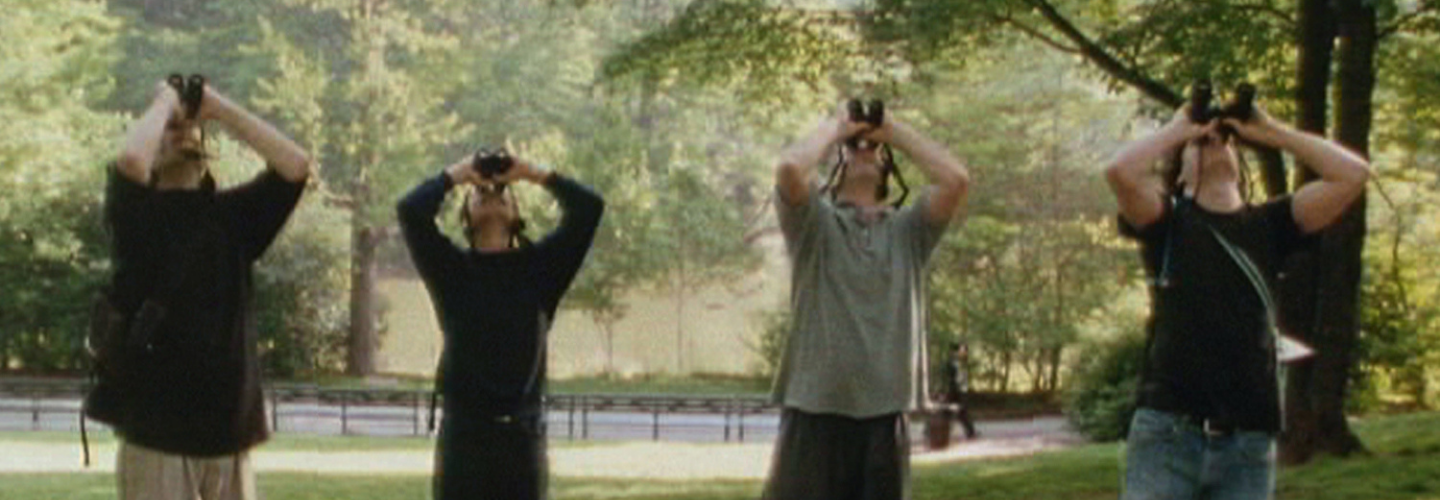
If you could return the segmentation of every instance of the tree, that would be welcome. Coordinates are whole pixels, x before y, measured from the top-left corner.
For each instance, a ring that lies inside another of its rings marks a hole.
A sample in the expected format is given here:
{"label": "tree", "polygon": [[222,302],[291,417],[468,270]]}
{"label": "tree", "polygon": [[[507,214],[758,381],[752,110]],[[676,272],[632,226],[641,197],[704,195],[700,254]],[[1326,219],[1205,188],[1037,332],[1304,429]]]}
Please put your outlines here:
{"label": "tree", "polygon": [[249,56],[274,62],[273,75],[259,80],[256,101],[262,111],[283,117],[309,147],[316,162],[325,165],[320,171],[326,202],[350,212],[349,338],[346,372],[355,376],[375,373],[381,321],[375,290],[379,249],[393,227],[391,203],[402,189],[424,175],[419,172],[441,162],[435,153],[464,132],[455,115],[441,110],[444,89],[420,84],[428,79],[418,73],[427,57],[456,48],[452,35],[424,28],[420,14],[426,6],[382,0],[341,0],[306,2],[294,0],[291,6],[312,8],[311,15],[285,19],[301,26],[324,19],[340,23],[343,46],[327,45],[329,32],[281,31],[273,28],[270,20],[262,18],[259,42],[246,48]]}
{"label": "tree", "polygon": [[[892,48],[904,61],[923,62],[943,59],[963,61],[964,51],[1005,33],[1020,33],[1054,50],[1080,57],[1120,88],[1131,88],[1169,108],[1182,104],[1180,88],[1204,76],[1224,86],[1243,80],[1255,80],[1273,96],[1293,90],[1293,108],[1270,106],[1276,112],[1292,111],[1300,129],[1325,133],[1327,111],[1334,103],[1334,139],[1364,155],[1369,153],[1377,48],[1394,34],[1435,29],[1436,3],[1301,0],[1292,5],[1272,1],[1252,2],[1159,0],[1123,7],[1106,1],[1062,3],[1045,0],[1000,0],[969,2],[934,0],[884,0],[873,9],[830,12],[855,20],[870,43]],[[1282,438],[1282,458],[1289,462],[1304,462],[1318,452],[1345,455],[1364,449],[1345,423],[1343,403],[1355,345],[1361,254],[1365,231],[1363,197],[1323,237],[1318,250],[1286,264],[1286,280],[1279,288],[1283,326],[1317,348],[1318,356],[1288,371],[1286,432]],[[708,19],[720,27],[692,28],[699,15],[674,21],[652,39],[679,38],[662,47],[636,44],[613,59],[631,66],[682,59],[726,71],[731,67],[715,63],[716,54],[675,56],[679,50],[705,50],[701,40],[745,23]],[[1261,151],[1262,174],[1271,197],[1288,192],[1283,160],[1275,151]],[[686,13],[741,6],[777,17],[782,10],[754,1],[703,1]],[[788,57],[779,64],[801,68],[811,65],[805,57]],[[1296,186],[1314,179],[1301,165]],[[755,39],[735,37],[726,50]],[[1288,55],[1299,48],[1296,60]]]}
{"label": "tree", "polygon": [[89,108],[113,90],[105,69],[116,56],[111,46],[120,24],[93,2],[22,0],[6,5],[6,14],[0,20],[0,36],[9,41],[0,45],[0,163],[0,190],[8,194],[0,200],[0,282],[6,283],[0,298],[0,370],[50,371],[83,367],[83,335],[88,305],[110,263],[99,211],[104,181],[104,166],[114,153],[111,134],[121,126],[121,117]]}

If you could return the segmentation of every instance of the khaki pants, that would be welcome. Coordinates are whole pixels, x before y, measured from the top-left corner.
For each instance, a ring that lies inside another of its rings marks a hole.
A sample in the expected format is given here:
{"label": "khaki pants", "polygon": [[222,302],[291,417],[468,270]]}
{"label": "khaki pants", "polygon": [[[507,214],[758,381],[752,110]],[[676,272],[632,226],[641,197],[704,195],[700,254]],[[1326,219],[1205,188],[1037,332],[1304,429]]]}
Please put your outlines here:
{"label": "khaki pants", "polygon": [[122,441],[118,450],[116,471],[120,500],[257,500],[259,496],[256,490],[254,472],[247,453],[214,457],[190,457],[163,452]]}

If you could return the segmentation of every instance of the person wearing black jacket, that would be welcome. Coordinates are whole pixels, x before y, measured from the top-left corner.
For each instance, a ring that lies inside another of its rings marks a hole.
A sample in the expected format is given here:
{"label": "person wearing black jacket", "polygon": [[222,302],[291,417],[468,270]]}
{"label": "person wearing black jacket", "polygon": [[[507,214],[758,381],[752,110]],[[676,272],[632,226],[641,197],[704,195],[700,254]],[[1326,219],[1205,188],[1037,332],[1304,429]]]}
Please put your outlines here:
{"label": "person wearing black jacket", "polygon": [[[415,187],[398,205],[399,222],[413,261],[430,294],[445,339],[440,370],[444,403],[433,488],[435,499],[531,499],[547,497],[547,462],[541,398],[545,389],[547,335],[559,302],[580,268],[591,245],[603,211],[604,202],[596,192],[568,178],[517,159],[508,171],[493,178],[482,177],[468,157]],[[543,186],[559,200],[563,214],[558,229],[531,245],[521,235],[523,227],[510,186],[518,180]],[[468,249],[456,245],[438,230],[435,219],[448,191],[458,186],[469,191],[461,209]]]}
{"label": "person wearing black jacket", "polygon": [[[1311,244],[1309,237],[1335,222],[1364,190],[1370,167],[1364,159],[1336,143],[1278,122],[1258,108],[1248,121],[1230,117],[1197,123],[1186,106],[1161,129],[1122,148],[1107,170],[1107,178],[1119,204],[1121,232],[1138,242],[1147,274],[1151,279],[1151,313],[1135,411],[1127,438],[1123,499],[1271,499],[1275,489],[1275,437],[1282,425],[1276,347],[1283,345],[1271,332],[1266,294],[1287,255]],[[1238,139],[1288,152],[1320,177],[1291,194],[1252,206],[1239,188],[1245,172],[1232,143]],[[1179,154],[1179,161],[1171,164],[1174,182],[1168,184],[1151,170],[1155,161]]]}
{"label": "person wearing black jacket", "polygon": [[[133,125],[110,174],[105,199],[105,218],[112,240],[114,271],[106,301],[125,326],[97,345],[102,354],[96,385],[84,399],[85,416],[111,425],[120,439],[117,461],[118,496],[123,499],[247,499],[257,497],[247,451],[267,438],[251,303],[253,264],[269,247],[297,205],[310,171],[310,159],[296,143],[206,85],[195,104],[182,104],[177,90],[161,81],[151,106]],[[200,125],[208,120],[221,123],[235,137],[258,152],[269,167],[248,183],[220,190],[208,172]]]}
{"label": "person wearing black jacket", "polygon": [[967,439],[974,439],[977,433],[969,411],[968,397],[969,391],[969,372],[968,345],[963,343],[953,343],[951,351],[953,356],[947,362],[944,369],[945,380],[947,385],[947,401],[954,406],[950,411],[954,411],[954,416],[962,425]]}

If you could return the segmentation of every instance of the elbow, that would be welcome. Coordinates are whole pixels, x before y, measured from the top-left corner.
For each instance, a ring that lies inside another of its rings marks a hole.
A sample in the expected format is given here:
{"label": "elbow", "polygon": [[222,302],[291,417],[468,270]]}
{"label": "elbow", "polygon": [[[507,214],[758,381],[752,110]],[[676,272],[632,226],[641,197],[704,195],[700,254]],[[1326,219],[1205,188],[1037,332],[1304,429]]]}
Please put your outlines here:
{"label": "elbow", "polygon": [[143,178],[149,167],[150,159],[144,154],[129,150],[125,150],[118,156],[116,164],[118,169],[123,173],[132,178],[137,179]]}
{"label": "elbow", "polygon": [[410,196],[400,198],[396,205],[396,216],[399,223],[402,227],[409,226],[418,218],[419,207],[416,205],[416,201]]}
{"label": "elbow", "polygon": [[952,165],[949,170],[952,174],[946,177],[943,181],[941,187],[946,190],[962,196],[968,193],[972,180],[968,170],[958,165]]}
{"label": "elbow", "polygon": [[1351,170],[1352,174],[1349,181],[1357,185],[1357,189],[1363,189],[1365,185],[1370,179],[1373,174],[1373,171],[1368,161],[1363,159],[1357,158],[1355,164]]}
{"label": "elbow", "polygon": [[1121,188],[1134,185],[1134,183],[1130,176],[1127,174],[1127,170],[1123,164],[1119,162],[1111,162],[1105,169],[1105,176],[1107,183],[1113,188]]}
{"label": "elbow", "polygon": [[287,168],[280,169],[281,175],[291,182],[300,182],[309,178],[313,169],[313,162],[308,154],[298,153],[296,156],[287,162]]}

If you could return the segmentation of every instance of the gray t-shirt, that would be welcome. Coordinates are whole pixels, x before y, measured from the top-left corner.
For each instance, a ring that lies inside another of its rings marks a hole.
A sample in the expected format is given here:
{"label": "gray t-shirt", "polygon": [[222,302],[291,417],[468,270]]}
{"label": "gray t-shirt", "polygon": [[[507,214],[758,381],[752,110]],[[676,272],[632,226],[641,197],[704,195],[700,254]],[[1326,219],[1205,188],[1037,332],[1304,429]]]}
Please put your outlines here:
{"label": "gray t-shirt", "polygon": [[774,385],[773,400],[780,405],[812,413],[829,413],[861,418],[925,408],[927,402],[925,331],[927,317],[924,296],[926,263],[949,223],[933,224],[926,220],[924,208],[929,200],[928,188],[912,205],[882,214],[878,219],[865,223],[856,208],[837,207],[818,186],[812,186],[807,203],[792,207],[777,189],[776,206],[792,266],[791,301],[793,324]]}

